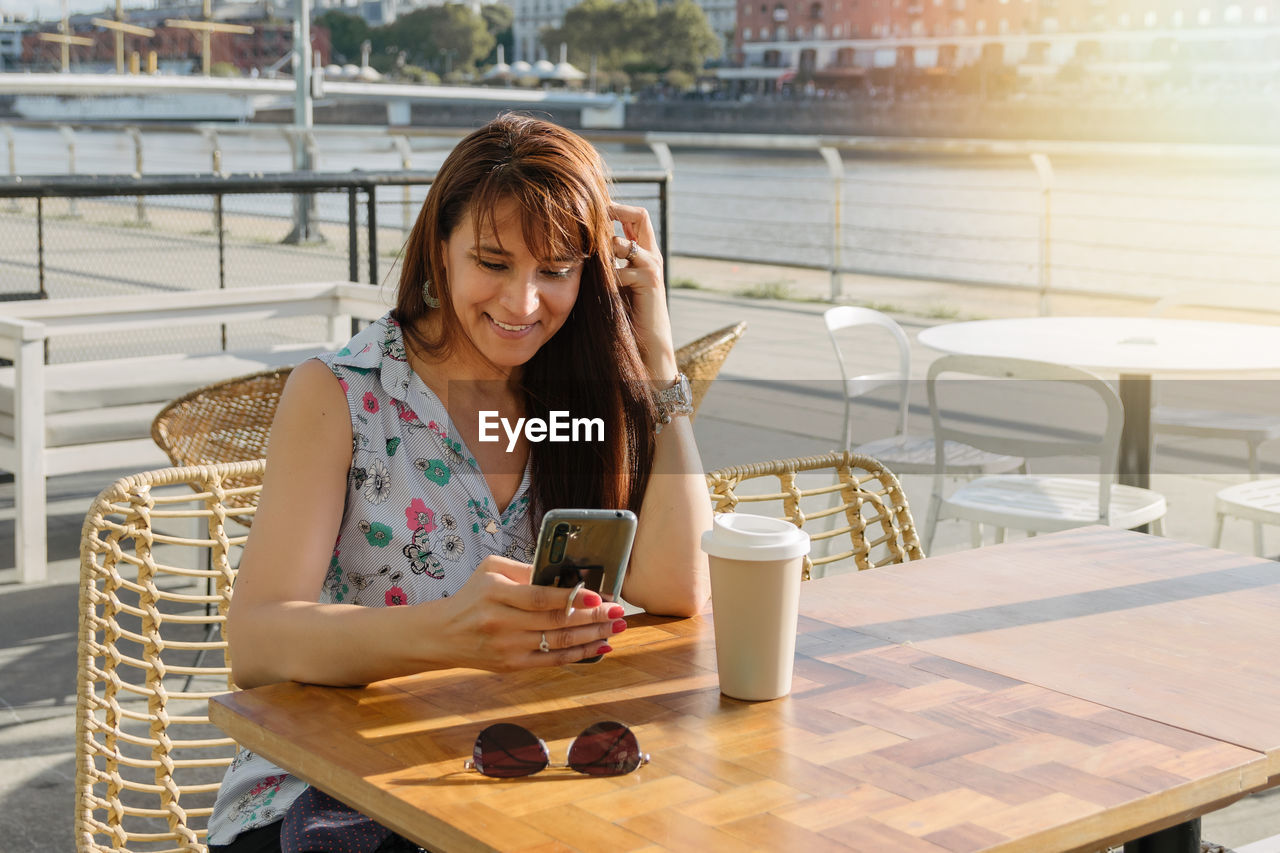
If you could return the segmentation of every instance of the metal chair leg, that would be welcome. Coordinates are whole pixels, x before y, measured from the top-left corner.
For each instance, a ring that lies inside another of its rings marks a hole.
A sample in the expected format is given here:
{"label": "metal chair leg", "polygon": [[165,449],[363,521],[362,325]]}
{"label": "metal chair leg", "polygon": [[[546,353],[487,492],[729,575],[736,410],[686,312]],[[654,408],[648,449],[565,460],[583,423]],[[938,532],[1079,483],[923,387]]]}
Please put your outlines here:
{"label": "metal chair leg", "polygon": [[923,534],[922,548],[926,554],[932,553],[932,543],[939,517],[941,506],[941,498],[936,493],[931,496],[929,509]]}

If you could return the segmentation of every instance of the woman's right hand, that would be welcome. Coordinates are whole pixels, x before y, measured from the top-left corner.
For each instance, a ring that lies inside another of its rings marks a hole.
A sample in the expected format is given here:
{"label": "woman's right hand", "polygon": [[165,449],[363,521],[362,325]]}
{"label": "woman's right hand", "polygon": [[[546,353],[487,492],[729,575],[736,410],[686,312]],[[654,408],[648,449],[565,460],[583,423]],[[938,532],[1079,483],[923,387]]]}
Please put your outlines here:
{"label": "woman's right hand", "polygon": [[[533,566],[497,556],[487,556],[460,590],[448,600],[442,632],[452,652],[451,665],[495,671],[505,671],[568,664],[611,651],[608,640],[626,628],[621,604],[603,602],[599,594],[585,589],[578,592],[571,613],[567,613],[570,590],[530,584]],[[539,650],[544,635],[549,652]]]}

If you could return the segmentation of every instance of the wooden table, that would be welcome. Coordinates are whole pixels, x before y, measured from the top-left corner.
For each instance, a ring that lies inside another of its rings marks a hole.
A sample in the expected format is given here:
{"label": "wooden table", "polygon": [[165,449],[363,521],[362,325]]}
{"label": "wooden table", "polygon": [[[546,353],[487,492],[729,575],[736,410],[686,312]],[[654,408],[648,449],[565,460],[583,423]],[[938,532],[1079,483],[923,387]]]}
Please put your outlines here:
{"label": "wooden table", "polygon": [[1151,441],[1152,376],[1163,374],[1245,374],[1280,369],[1280,327],[1254,324],[1145,317],[1029,317],[942,324],[920,332],[919,343],[945,353],[997,356],[1045,361],[1119,373],[1119,393],[1125,409],[1125,423],[1121,438],[1118,469],[1120,483],[1149,488]]}
{"label": "wooden table", "polygon": [[[1272,666],[1280,632],[1280,566],[1269,562],[1107,528],[1089,528],[804,584],[793,694],[769,703],[744,703],[718,694],[710,619],[635,617],[604,663],[502,675],[465,670],[429,673],[347,690],[284,683],[212,699],[210,718],[238,741],[433,850],[614,849],[952,851],[1091,851],[1184,822],[1275,782],[1280,766],[1280,681]],[[591,721],[614,718],[632,726],[653,762],[625,778],[593,779],[559,769],[521,780],[492,780],[461,770],[478,730],[495,721],[518,722],[548,740],[554,761],[563,761],[568,741]]]}

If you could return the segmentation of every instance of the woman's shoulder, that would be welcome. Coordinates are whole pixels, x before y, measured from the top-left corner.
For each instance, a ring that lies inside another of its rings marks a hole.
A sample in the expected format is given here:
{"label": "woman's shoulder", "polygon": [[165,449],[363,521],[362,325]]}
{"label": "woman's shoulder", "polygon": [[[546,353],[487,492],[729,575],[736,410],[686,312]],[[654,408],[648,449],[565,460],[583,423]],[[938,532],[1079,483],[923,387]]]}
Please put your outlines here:
{"label": "woman's shoulder", "polygon": [[287,381],[280,403],[282,409],[310,416],[327,414],[330,410],[345,413],[348,407],[346,402],[347,390],[346,382],[336,373],[332,366],[317,358],[313,358],[302,362],[292,370]]}
{"label": "woman's shoulder", "polygon": [[306,360],[297,365],[290,373],[286,386],[286,390],[297,389],[306,389],[312,391],[321,391],[325,389],[336,389],[341,390],[341,378],[335,369],[335,366],[319,357],[314,357]]}
{"label": "woman's shoulder", "polygon": [[298,365],[290,374],[276,411],[268,447],[268,460],[292,460],[286,467],[293,464],[312,464],[317,459],[331,454],[335,460],[349,455],[352,431],[351,416],[344,389],[337,378],[327,365],[316,359],[310,359]]}

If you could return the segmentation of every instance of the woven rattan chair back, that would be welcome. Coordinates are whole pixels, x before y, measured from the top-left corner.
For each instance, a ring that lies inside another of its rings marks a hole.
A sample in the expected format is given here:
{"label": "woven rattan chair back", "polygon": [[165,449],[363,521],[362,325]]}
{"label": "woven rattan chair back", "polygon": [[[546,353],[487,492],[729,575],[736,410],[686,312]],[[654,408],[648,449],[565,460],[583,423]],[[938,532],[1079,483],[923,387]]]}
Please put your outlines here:
{"label": "woven rattan chair back", "polygon": [[693,394],[694,415],[721,368],[730,351],[748,327],[744,321],[712,332],[680,347],[675,353],[679,368],[689,379]]}
{"label": "woven rattan chair back", "polygon": [[[719,469],[706,475],[715,511],[734,512],[746,505],[746,511],[783,518],[803,529],[808,523],[815,546],[803,562],[803,579],[808,580],[814,566],[824,567],[850,558],[858,570],[922,559],[924,555],[907,499],[896,476],[873,458],[850,452],[838,452],[820,456],[789,458]],[[815,524],[824,519],[833,519],[832,529],[816,531],[828,523]],[[811,556],[825,550],[835,552],[816,557]],[[819,546],[828,541],[832,547]]]}
{"label": "woven rattan chair back", "polygon": [[[151,432],[153,439],[175,466],[210,465],[228,462],[249,461],[265,457],[270,430],[277,406],[292,367],[283,367],[222,381],[197,389],[169,403],[154,419]],[[257,491],[234,500],[254,502],[232,504],[238,506],[256,504]]]}
{"label": "woven rattan chair back", "polygon": [[235,753],[235,744],[207,722],[207,698],[233,688],[223,631],[239,550],[246,538],[243,522],[254,510],[265,462],[259,461],[167,469],[125,477],[104,490],[93,503],[84,523],[81,543],[76,744],[75,831],[79,853],[115,851],[205,851],[205,828],[222,775]]}

